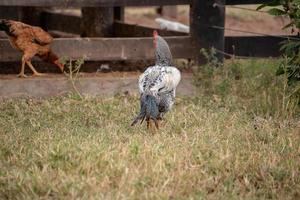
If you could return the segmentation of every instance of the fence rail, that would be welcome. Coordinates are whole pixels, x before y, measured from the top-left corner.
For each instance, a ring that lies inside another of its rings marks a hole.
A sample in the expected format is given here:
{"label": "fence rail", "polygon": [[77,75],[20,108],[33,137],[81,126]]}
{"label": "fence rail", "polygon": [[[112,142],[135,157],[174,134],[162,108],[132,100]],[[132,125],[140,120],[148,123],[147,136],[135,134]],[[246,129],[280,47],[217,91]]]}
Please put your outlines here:
{"label": "fence rail", "polygon": [[[62,56],[67,55],[72,58],[85,58],[85,60],[90,61],[107,60],[105,61],[114,60],[142,60],[146,59],[150,60],[154,58],[153,39],[151,38],[57,38],[52,45],[53,49],[58,55]],[[191,45],[185,45],[184,49],[181,44],[191,44],[191,38],[188,36],[184,36],[180,37],[165,37],[168,42],[174,58],[192,58],[194,53]],[[19,61],[21,57],[20,53],[11,47],[9,41],[6,39],[0,39],[0,60],[5,62],[12,61]]]}
{"label": "fence rail", "polygon": [[[193,0],[0,0],[0,6],[23,6],[50,7],[54,6],[63,7],[70,7],[68,6],[77,7],[93,7],[104,6],[102,7],[109,6],[151,6],[174,5],[179,5],[192,4]],[[255,4],[261,4],[266,2],[270,2],[273,0],[226,0],[226,4],[229,5]],[[211,0],[206,0],[209,1]]]}
{"label": "fence rail", "polygon": [[[95,38],[89,38],[93,36],[87,35],[87,38],[69,38],[55,39],[53,46],[54,50],[60,55],[66,55],[73,58],[79,58],[85,56],[87,60],[114,60],[153,59],[152,39],[145,36],[151,36],[152,28],[135,25],[127,24],[121,21],[111,20],[114,19],[123,19],[123,16],[113,17],[106,13],[100,16],[96,9],[91,7],[114,7],[119,9],[118,15],[124,13],[121,9],[125,6],[153,6],[190,4],[190,36],[186,36],[183,33],[161,30],[160,34],[166,36],[177,36],[175,37],[165,37],[170,44],[174,58],[192,58],[201,63],[203,59],[200,55],[200,49],[214,47],[221,51],[235,54],[239,56],[253,56],[258,57],[279,56],[279,44],[285,38],[259,37],[255,36],[249,37],[224,37],[224,30],[213,28],[213,26],[224,27],[225,21],[225,5],[252,4],[259,4],[273,1],[271,0],[167,0],[54,0],[0,0],[0,7],[10,6],[25,7],[86,7],[92,11],[88,18],[75,16],[69,16],[57,13],[41,12],[43,23],[45,29],[66,30],[77,34],[81,34],[80,26],[83,19],[88,19],[92,20],[91,24],[97,24],[100,18],[105,17],[110,20],[109,26],[114,26],[114,37],[129,37],[127,38],[99,38],[100,34]],[[20,54],[15,50],[11,48],[7,39],[0,39],[0,61],[15,61],[20,59]],[[222,59],[224,55],[220,54],[218,56]],[[105,12],[103,8],[100,13]],[[222,5],[217,7],[214,4]],[[83,29],[88,29],[88,25]]]}
{"label": "fence rail", "polygon": [[[53,47],[54,51],[61,56],[67,55],[74,59],[83,58],[87,61],[94,61],[103,60],[107,61],[112,60],[149,60],[153,59],[152,38],[60,38],[54,40]],[[275,57],[280,55],[279,44],[285,40],[284,38],[276,38],[268,36],[242,36],[238,37],[234,36],[235,37],[225,37],[225,45],[224,52],[238,56],[251,57]],[[179,37],[165,37],[169,44],[174,58],[181,58],[192,59],[196,53],[200,52],[192,46],[192,38],[188,36],[181,36]],[[20,53],[11,47],[9,41],[6,39],[0,39],[0,61],[5,62],[20,61],[21,57]]]}
{"label": "fence rail", "polygon": [[274,0],[226,0],[226,5],[245,5],[249,4],[247,5],[252,4],[260,4],[272,2]]}
{"label": "fence rail", "polygon": [[46,6],[51,7],[55,6],[62,7],[101,7],[99,6],[104,7],[109,6],[107,7],[116,6],[152,6],[173,5],[179,5],[190,4],[192,0],[1,0],[0,2],[0,6],[27,6],[42,7]]}

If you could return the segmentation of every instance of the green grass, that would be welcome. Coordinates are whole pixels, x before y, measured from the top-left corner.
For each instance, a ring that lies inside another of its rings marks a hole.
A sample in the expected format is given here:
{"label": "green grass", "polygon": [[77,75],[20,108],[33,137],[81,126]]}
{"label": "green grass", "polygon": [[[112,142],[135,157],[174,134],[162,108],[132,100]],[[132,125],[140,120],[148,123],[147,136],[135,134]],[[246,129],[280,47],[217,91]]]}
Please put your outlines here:
{"label": "green grass", "polygon": [[[202,70],[195,80],[199,86],[199,97],[190,98],[179,97],[173,110],[168,114],[165,125],[155,136],[145,130],[145,126],[130,127],[130,123],[139,108],[137,96],[120,95],[106,99],[86,97],[82,100],[75,95],[42,100],[21,99],[7,100],[0,102],[0,199],[154,199],[298,199],[300,195],[300,128],[297,108],[283,109],[269,105],[267,100],[258,97],[265,95],[266,99],[278,96],[278,101],[285,93],[281,77],[273,77],[274,61],[253,61],[230,64],[222,69],[209,71]],[[212,90],[205,90],[204,83]]]}

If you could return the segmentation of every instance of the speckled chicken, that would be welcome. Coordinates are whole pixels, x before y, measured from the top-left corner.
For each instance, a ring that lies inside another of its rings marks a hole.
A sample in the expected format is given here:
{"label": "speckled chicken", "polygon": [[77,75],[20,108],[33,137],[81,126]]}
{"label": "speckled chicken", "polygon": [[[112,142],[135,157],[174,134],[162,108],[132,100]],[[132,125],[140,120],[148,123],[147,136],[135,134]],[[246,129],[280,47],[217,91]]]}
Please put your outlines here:
{"label": "speckled chicken", "polygon": [[154,31],[153,35],[154,37],[155,57],[156,61],[154,66],[148,67],[144,73],[140,76],[138,81],[140,96],[140,112],[131,124],[134,125],[141,120],[141,124],[146,119],[148,129],[150,124],[151,120],[154,121],[156,128],[159,128],[158,121],[163,119],[164,115],[171,109],[175,101],[176,88],[179,83],[181,79],[181,73],[176,67],[172,66],[172,55],[169,48],[167,42]]}
{"label": "speckled chicken", "polygon": [[15,48],[19,50],[23,53],[21,71],[18,75],[20,77],[27,77],[24,73],[25,65],[26,63],[32,71],[34,76],[38,76],[43,74],[37,72],[31,63],[31,59],[36,55],[43,60],[54,64],[59,67],[62,72],[65,67],[59,61],[58,56],[51,51],[50,45],[53,40],[52,36],[39,27],[33,26],[28,25],[21,22],[10,20],[0,19],[0,31],[5,31],[9,38],[11,45]]}

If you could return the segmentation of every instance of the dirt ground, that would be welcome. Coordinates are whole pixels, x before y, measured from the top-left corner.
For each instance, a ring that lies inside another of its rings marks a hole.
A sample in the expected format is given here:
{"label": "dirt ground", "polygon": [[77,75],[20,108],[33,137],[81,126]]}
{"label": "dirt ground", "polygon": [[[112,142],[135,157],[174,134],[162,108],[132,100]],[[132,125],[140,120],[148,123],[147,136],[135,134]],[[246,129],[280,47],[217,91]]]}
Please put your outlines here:
{"label": "dirt ground", "polygon": [[[4,98],[21,97],[34,97],[39,98],[53,96],[65,95],[71,92],[80,91],[81,94],[92,96],[113,96],[119,94],[137,94],[138,91],[137,84],[138,77],[140,73],[136,72],[112,72],[110,73],[81,73],[76,77],[72,78],[62,74],[44,74],[44,76],[39,77],[17,78],[14,74],[6,75],[0,75],[0,100]],[[193,83],[193,77],[191,73],[182,73],[182,80],[177,91],[178,95],[183,96],[195,96],[196,92],[196,89]]]}

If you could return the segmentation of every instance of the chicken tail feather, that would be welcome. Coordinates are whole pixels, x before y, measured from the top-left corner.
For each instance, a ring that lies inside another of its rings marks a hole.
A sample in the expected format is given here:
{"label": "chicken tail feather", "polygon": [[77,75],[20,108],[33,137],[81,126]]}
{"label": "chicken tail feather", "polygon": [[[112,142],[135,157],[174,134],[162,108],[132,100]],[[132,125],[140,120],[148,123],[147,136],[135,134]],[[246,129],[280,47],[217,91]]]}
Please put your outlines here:
{"label": "chicken tail feather", "polygon": [[154,121],[156,126],[157,126],[157,120],[159,113],[158,106],[155,97],[151,95],[143,95],[141,99],[141,107],[140,112],[136,118],[133,121],[131,125],[132,126],[141,121],[142,124],[145,119],[147,121],[153,120]]}
{"label": "chicken tail feather", "polygon": [[0,19],[0,29],[1,31],[5,31],[6,33],[10,35],[10,25],[8,20],[4,19]]}

